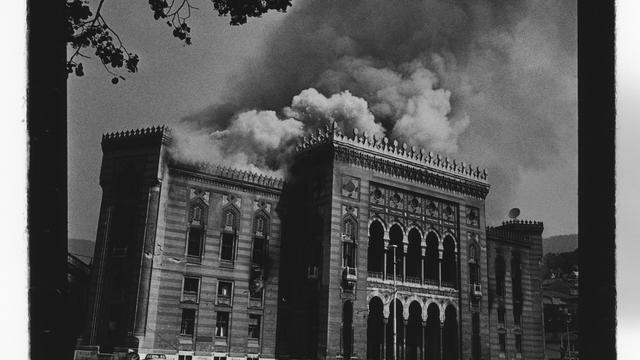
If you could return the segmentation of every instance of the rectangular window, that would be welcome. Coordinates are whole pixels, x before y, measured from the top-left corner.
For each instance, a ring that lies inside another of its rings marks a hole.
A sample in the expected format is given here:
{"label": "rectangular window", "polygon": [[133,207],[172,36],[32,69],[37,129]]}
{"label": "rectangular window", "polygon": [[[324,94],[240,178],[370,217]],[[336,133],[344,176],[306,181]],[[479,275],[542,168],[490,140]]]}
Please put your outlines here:
{"label": "rectangular window", "polygon": [[235,235],[231,233],[223,233],[222,237],[221,246],[221,260],[229,261],[233,261],[234,257],[234,243]]}
{"label": "rectangular window", "polygon": [[219,281],[218,283],[217,300],[217,304],[223,305],[227,305],[231,306],[232,292],[233,283],[232,282],[224,281]]}
{"label": "rectangular window", "polygon": [[259,339],[260,335],[260,323],[261,319],[260,315],[255,315],[251,314],[250,313],[249,318],[248,337],[251,339]]}
{"label": "rectangular window", "polygon": [[194,335],[195,315],[196,309],[182,309],[181,332],[179,332],[183,335]]}
{"label": "rectangular window", "polygon": [[185,277],[184,280],[183,292],[185,293],[196,294],[198,293],[199,285],[199,278]]}
{"label": "rectangular window", "polygon": [[498,309],[498,323],[504,326],[505,320],[505,309],[501,307],[499,308]]}
{"label": "rectangular window", "polygon": [[263,289],[262,287],[258,289],[251,291],[250,289],[250,300],[254,301],[258,301],[261,302],[262,300]]}
{"label": "rectangular window", "polygon": [[198,296],[200,279],[192,277],[185,277],[184,279],[183,286],[182,301],[187,301],[198,302]]}
{"label": "rectangular window", "polygon": [[499,336],[500,352],[502,353],[506,353],[506,336],[504,333],[500,333]]}
{"label": "rectangular window", "polygon": [[218,337],[228,337],[229,321],[229,313],[227,312],[217,312],[216,317],[216,323],[215,336]]}
{"label": "rectangular window", "polygon": [[252,263],[258,265],[262,266],[263,264],[264,258],[264,254],[265,242],[263,238],[259,238],[255,237],[253,242],[252,259]]}
{"label": "rectangular window", "polygon": [[178,358],[178,360],[192,360],[192,355],[179,355]]}
{"label": "rectangular window", "polygon": [[202,251],[202,238],[203,233],[201,228],[197,227],[190,227],[188,235],[187,254],[188,256],[197,257],[201,257]]}
{"label": "rectangular window", "polygon": [[522,335],[520,334],[516,334],[515,337],[515,346],[517,354],[522,352]]}
{"label": "rectangular window", "polygon": [[214,356],[214,360],[227,360],[227,357],[225,356]]}

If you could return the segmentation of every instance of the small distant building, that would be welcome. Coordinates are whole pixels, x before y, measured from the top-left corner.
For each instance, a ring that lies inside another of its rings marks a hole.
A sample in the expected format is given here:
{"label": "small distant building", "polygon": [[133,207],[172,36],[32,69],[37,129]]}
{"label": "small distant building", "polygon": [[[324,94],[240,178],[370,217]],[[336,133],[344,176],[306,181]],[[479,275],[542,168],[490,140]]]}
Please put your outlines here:
{"label": "small distant building", "polygon": [[76,339],[80,339],[84,331],[85,320],[86,311],[87,307],[90,278],[90,264],[86,263],[77,256],[68,253],[67,257],[68,303],[68,313],[69,315],[67,327],[71,332],[70,336]]}
{"label": "small distant building", "polygon": [[[512,220],[494,228],[485,226],[485,199],[489,190],[486,171],[385,139],[356,133],[349,137],[333,125],[301,140],[285,181],[245,171],[178,161],[170,156],[171,132],[163,127],[108,134],[102,140],[103,159],[100,180],[103,192],[90,292],[90,310],[84,344],[122,356],[128,347],[143,353],[161,353],[175,360],[302,359],[362,359],[381,360],[544,359],[542,304],[539,279],[543,224],[534,221]],[[394,350],[392,323],[398,327]]]}
{"label": "small distant building", "polygon": [[542,284],[545,326],[546,353],[548,360],[577,360],[579,356],[577,349],[578,348],[579,334],[578,330],[579,326],[578,298],[579,296],[578,288],[579,284],[577,270],[567,275],[544,280]]}

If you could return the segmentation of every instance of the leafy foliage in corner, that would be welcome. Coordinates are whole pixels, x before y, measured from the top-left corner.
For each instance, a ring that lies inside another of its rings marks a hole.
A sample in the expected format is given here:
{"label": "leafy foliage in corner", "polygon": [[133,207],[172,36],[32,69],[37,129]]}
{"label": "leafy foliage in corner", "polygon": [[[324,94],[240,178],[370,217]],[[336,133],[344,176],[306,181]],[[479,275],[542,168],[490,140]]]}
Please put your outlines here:
{"label": "leafy foliage in corner", "polygon": [[94,15],[85,0],[66,0],[66,32],[67,42],[74,51],[72,55],[68,60],[66,66],[67,73],[73,73],[77,76],[84,76],[83,64],[77,58],[91,58],[82,51],[91,48],[103,65],[106,71],[113,76],[111,81],[115,84],[124,77],[113,71],[124,67],[130,73],[136,72],[139,59],[138,55],[132,53],[127,50],[117,34],[108,24],[100,13],[104,0],[100,1],[97,11]]}
{"label": "leafy foliage in corner", "polygon": [[286,12],[287,8],[291,6],[291,0],[211,0],[215,8],[218,12],[220,16],[230,15],[230,25],[240,25],[247,22],[248,17],[259,17],[269,11],[274,10],[281,12]]}
{"label": "leafy foliage in corner", "polygon": [[[123,70],[132,73],[137,72],[139,60],[138,55],[128,51],[117,33],[108,24],[101,12],[105,0],[100,0],[95,13],[92,12],[87,0],[66,0],[66,36],[68,44],[74,51],[68,60],[66,66],[67,73],[73,73],[77,76],[84,76],[84,70],[83,65],[79,58],[87,59],[91,57],[82,51],[92,50],[105,69],[112,77],[112,83],[116,84],[126,78],[121,75]],[[192,5],[191,0],[147,0],[155,20],[163,20],[172,30],[172,35],[187,45],[191,44],[191,29],[187,23],[192,11],[198,9]],[[259,17],[270,10],[285,12],[291,4],[291,0],[210,0],[220,16],[230,16],[230,25],[240,25],[246,23],[249,17]]]}

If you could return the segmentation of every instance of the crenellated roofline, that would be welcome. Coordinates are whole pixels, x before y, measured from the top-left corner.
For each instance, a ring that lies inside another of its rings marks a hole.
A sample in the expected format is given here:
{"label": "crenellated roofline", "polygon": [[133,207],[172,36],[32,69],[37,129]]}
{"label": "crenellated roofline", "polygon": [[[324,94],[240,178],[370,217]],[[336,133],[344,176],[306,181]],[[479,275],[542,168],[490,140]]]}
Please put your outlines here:
{"label": "crenellated roofline", "polygon": [[401,146],[397,140],[390,141],[387,137],[381,138],[375,135],[371,135],[365,132],[361,135],[358,129],[354,129],[352,136],[346,136],[334,121],[332,124],[304,136],[296,147],[296,151],[300,153],[324,144],[334,144],[343,145],[377,155],[413,165],[428,170],[447,174],[479,182],[487,185],[487,171],[461,161],[453,160],[431,152],[427,152],[423,149],[418,149],[414,146],[409,147],[405,142]]}
{"label": "crenellated roofline", "polygon": [[278,190],[282,190],[285,182],[284,179],[278,177],[265,175],[260,173],[246,170],[242,170],[224,166],[203,162],[185,163],[187,162],[179,161],[171,158],[168,164],[171,168],[194,172],[197,172],[211,176],[232,180],[261,187],[269,188]]}
{"label": "crenellated roofline", "polygon": [[112,132],[103,134],[102,139],[103,142],[107,141],[131,139],[162,135],[168,138],[172,137],[171,136],[171,129],[166,125],[162,125],[158,126],[154,126],[143,128],[120,131],[116,132]]}

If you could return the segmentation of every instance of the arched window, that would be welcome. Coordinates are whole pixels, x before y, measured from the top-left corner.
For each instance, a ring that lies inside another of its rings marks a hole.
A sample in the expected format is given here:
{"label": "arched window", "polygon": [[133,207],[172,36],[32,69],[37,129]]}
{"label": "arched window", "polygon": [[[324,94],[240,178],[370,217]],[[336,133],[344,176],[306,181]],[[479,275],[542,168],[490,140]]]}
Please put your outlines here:
{"label": "arched window", "polygon": [[427,234],[426,243],[425,266],[425,278],[427,282],[433,285],[438,285],[439,277],[439,259],[438,238],[436,234],[432,231]]}
{"label": "arched window", "polygon": [[393,279],[394,265],[394,251],[392,246],[395,246],[396,277],[399,279],[402,279],[403,273],[403,261],[404,257],[403,252],[403,230],[398,224],[394,224],[389,230],[390,246],[388,250],[387,257],[387,278]]}
{"label": "arched window", "polygon": [[477,250],[477,246],[474,244],[469,245],[469,275],[471,284],[480,284],[480,268],[479,255]]}
{"label": "arched window", "polygon": [[456,252],[456,247],[454,239],[450,236],[446,236],[443,243],[443,249],[444,247],[442,262],[442,277],[443,285],[446,286],[456,288],[457,280]]}
{"label": "arched window", "polygon": [[496,289],[497,296],[501,297],[505,297],[505,262],[503,257],[499,253],[496,257],[495,262]]}
{"label": "arched window", "polygon": [[262,267],[265,263],[267,251],[267,241],[266,237],[267,229],[267,221],[266,217],[262,215],[257,215],[254,220],[254,235],[252,249],[252,264]]}
{"label": "arched window", "polygon": [[512,256],[511,266],[512,286],[512,290],[514,301],[522,301],[521,275],[521,266],[520,253],[514,252]]}
{"label": "arched window", "polygon": [[377,297],[373,297],[369,303],[369,310],[367,322],[367,359],[374,360],[380,360],[383,358],[382,354],[384,338],[384,317],[383,310],[384,306],[382,300]]}
{"label": "arched window", "polygon": [[431,303],[427,309],[428,317],[427,315],[426,338],[427,341],[426,346],[426,360],[441,360],[440,344],[441,344],[440,338],[441,334],[440,321],[440,312],[439,308],[435,303]]}
{"label": "arched window", "polygon": [[457,310],[451,305],[447,305],[445,312],[445,319],[443,331],[443,360],[457,360],[459,351],[458,344],[458,331]]}
{"label": "arched window", "polygon": [[408,243],[409,241],[406,257],[406,273],[408,280],[414,282],[420,282],[421,262],[421,235],[417,229],[414,228],[409,231],[408,238]]}
{"label": "arched window", "polygon": [[512,255],[511,266],[512,288],[513,304],[513,308],[514,324],[520,327],[521,322],[523,307],[523,297],[521,283],[522,281],[521,276],[522,278],[521,262],[521,258],[519,252],[514,252]]}
{"label": "arched window", "polygon": [[224,228],[222,234],[220,257],[221,260],[227,262],[233,262],[235,258],[235,249],[237,225],[237,215],[233,210],[229,209],[223,212]]}
{"label": "arched window", "polygon": [[384,256],[384,230],[379,221],[373,221],[370,226],[369,231],[369,239],[367,257],[368,270],[371,275],[376,275],[381,278],[382,277]]}

